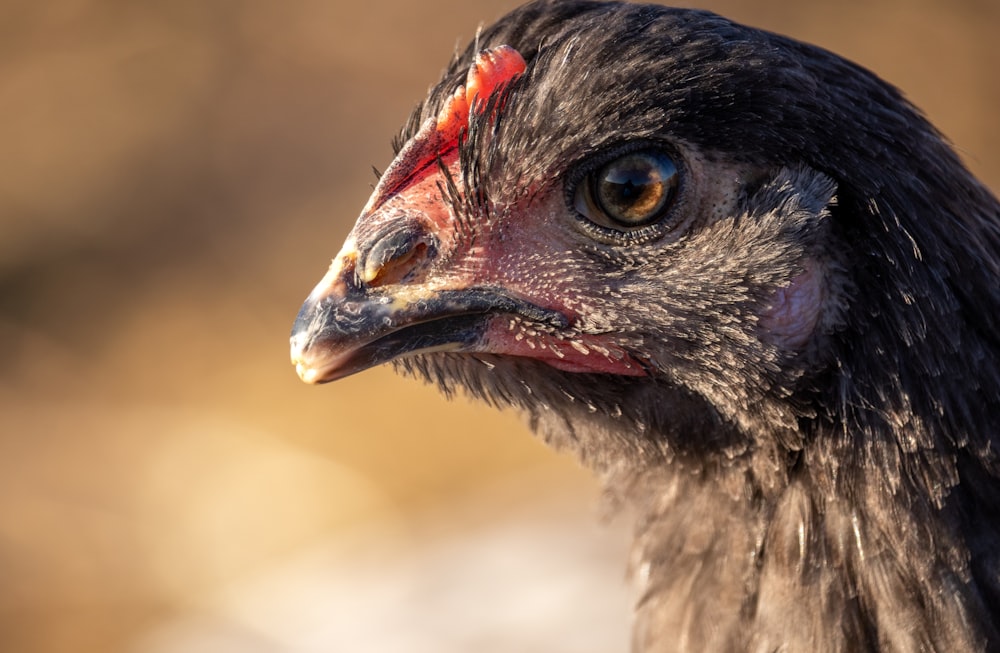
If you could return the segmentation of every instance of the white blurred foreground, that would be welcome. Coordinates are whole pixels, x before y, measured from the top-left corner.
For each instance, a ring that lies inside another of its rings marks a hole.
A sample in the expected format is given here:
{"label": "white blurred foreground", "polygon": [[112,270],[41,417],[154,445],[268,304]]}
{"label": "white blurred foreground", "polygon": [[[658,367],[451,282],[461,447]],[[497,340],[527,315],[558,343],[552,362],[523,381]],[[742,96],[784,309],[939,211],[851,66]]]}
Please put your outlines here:
{"label": "white blurred foreground", "polygon": [[[499,487],[417,518],[414,523],[382,522],[331,538],[236,581],[192,604],[190,613],[153,628],[133,649],[134,653],[298,653],[341,651],[467,652],[534,651],[604,652],[627,649],[632,599],[624,575],[628,528],[621,523],[603,524],[579,497],[543,497],[531,508],[504,509],[511,497],[526,490],[522,487]],[[525,478],[527,487],[544,485]]]}

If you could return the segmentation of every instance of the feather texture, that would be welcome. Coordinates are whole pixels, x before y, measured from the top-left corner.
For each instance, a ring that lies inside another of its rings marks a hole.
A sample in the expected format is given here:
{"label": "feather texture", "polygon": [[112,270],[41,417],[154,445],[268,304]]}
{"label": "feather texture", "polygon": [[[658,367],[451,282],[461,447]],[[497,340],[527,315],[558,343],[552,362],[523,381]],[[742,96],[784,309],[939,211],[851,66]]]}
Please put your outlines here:
{"label": "feather texture", "polygon": [[[634,645],[635,651],[1000,651],[1000,485],[996,452],[1000,401],[1000,204],[966,169],[945,140],[897,90],[860,67],[821,49],[740,25],[707,12],[578,0],[542,0],[517,10],[482,32],[454,61],[406,125],[396,148],[414,140],[457,88],[480,51],[505,45],[522,53],[527,69],[490,97],[488,110],[471,114],[454,163],[441,160],[441,197],[461,238],[435,230],[436,250],[410,276],[429,288],[461,276],[551,309],[556,296],[567,323],[504,317],[513,338],[547,354],[507,356],[487,337],[398,358],[397,368],[438,384],[449,395],[461,389],[491,404],[525,411],[532,428],[555,446],[572,449],[604,478],[610,495],[638,516],[632,570],[640,589]],[[625,144],[654,144],[683,162],[684,176],[674,214],[678,226],[662,236],[607,245],[573,229],[572,191],[593,160]],[[629,373],[579,372],[552,362],[572,350]],[[363,215],[351,246],[366,247]]]}

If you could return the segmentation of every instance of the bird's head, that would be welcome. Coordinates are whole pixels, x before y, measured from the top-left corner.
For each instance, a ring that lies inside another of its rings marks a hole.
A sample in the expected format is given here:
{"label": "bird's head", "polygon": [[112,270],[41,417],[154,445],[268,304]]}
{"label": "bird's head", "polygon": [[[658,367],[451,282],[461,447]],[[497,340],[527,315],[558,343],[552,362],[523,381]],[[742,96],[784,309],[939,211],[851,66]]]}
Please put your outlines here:
{"label": "bird's head", "polygon": [[[570,423],[577,414],[632,422],[640,432],[680,442],[691,425],[709,422],[732,430],[728,448],[744,446],[739,434],[760,423],[790,438],[811,407],[787,401],[827,368],[833,355],[824,343],[836,333],[852,295],[848,240],[872,227],[851,222],[848,209],[875,196],[874,172],[892,161],[886,153],[910,116],[896,92],[860,69],[817,49],[733,24],[713,14],[639,5],[542,1],[526,6],[480,34],[413,115],[390,165],[326,275],[306,300],[292,330],[292,358],[303,381],[325,383],[390,360],[451,390],[458,385],[494,403],[519,405],[541,419],[551,412]],[[863,114],[903,105],[905,116],[885,110],[872,126]]]}

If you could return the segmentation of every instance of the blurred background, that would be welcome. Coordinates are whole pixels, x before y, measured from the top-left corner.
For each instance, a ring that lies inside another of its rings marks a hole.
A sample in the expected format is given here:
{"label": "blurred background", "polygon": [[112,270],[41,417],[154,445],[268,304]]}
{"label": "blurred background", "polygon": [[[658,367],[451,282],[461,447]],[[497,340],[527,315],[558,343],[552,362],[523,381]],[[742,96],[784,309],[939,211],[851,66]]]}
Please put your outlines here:
{"label": "blurred background", "polygon": [[[474,0],[263,1],[259,0],[1,0],[0,5],[0,651],[49,652],[561,651],[626,650],[630,599],[624,580],[627,523],[602,521],[598,487],[574,461],[535,442],[515,416],[440,397],[432,390],[381,368],[322,388],[301,385],[288,362],[287,334],[299,304],[324,271],[371,190],[373,164],[383,170],[391,157],[389,141],[460,43],[517,3]],[[746,22],[817,43],[864,64],[901,87],[953,141],[973,171],[994,189],[1000,188],[1000,46],[1000,4],[992,0],[844,0],[812,3],[722,0],[695,3]]]}

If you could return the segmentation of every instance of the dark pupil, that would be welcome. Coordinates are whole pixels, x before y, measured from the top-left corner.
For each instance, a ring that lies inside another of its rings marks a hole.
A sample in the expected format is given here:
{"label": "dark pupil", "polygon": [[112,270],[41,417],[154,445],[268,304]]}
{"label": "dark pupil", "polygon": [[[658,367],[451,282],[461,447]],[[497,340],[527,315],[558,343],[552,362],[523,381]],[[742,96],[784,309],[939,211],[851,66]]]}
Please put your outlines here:
{"label": "dark pupil", "polygon": [[677,173],[675,165],[666,155],[655,153],[633,153],[616,160],[604,167],[595,178],[597,187],[595,195],[602,209],[611,219],[629,226],[635,226],[655,219],[671,200],[676,186]]}

